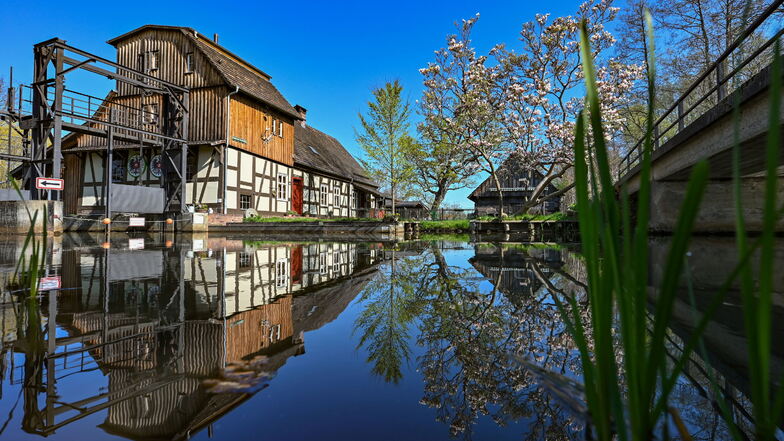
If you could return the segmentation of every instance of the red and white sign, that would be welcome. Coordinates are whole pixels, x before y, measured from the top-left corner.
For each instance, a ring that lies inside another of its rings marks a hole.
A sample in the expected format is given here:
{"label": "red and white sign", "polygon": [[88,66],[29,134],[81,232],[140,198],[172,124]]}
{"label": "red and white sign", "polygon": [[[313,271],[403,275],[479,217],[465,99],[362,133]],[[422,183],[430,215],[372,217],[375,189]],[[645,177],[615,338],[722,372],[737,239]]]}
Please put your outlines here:
{"label": "red and white sign", "polygon": [[129,226],[132,227],[144,227],[145,225],[145,218],[143,217],[130,217],[129,220]]}
{"label": "red and white sign", "polygon": [[57,190],[59,191],[64,189],[64,179],[51,178],[37,177],[36,180],[36,188],[43,190]]}
{"label": "red and white sign", "polygon": [[61,280],[60,276],[51,276],[49,277],[43,277],[39,280],[39,284],[38,291],[45,291],[59,289],[61,288]]}

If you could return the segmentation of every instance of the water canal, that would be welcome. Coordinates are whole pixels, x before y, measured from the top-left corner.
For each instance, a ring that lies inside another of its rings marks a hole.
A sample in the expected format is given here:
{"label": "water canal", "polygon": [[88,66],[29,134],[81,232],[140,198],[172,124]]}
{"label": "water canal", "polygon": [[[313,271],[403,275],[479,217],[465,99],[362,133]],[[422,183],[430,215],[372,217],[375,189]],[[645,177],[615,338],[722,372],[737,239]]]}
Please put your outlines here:
{"label": "water canal", "polygon": [[[582,406],[574,380],[579,378],[579,359],[552,298],[572,295],[585,302],[582,264],[576,245],[469,243],[465,237],[446,237],[397,243],[302,243],[258,242],[222,237],[173,240],[116,236],[107,247],[97,237],[65,235],[53,242],[42,297],[32,300],[4,291],[0,308],[3,345],[0,360],[0,439],[157,439],[422,440],[586,439]],[[705,351],[692,357],[671,401],[695,439],[727,439],[724,426],[709,397],[711,377],[720,386],[741,426],[749,427],[745,372],[745,351],[739,302],[731,296],[707,331]],[[695,238],[688,266],[695,299],[682,295],[676,307],[677,322],[669,334],[673,357],[689,332],[694,315],[731,268],[734,249],[729,238]],[[9,278],[20,252],[21,241],[5,241],[0,248],[0,273]],[[780,296],[775,308],[777,335],[784,335],[784,306]],[[666,250],[666,239],[653,239],[654,263]],[[781,370],[784,351],[776,346],[776,367]],[[784,260],[784,246],[778,248],[779,261]]]}

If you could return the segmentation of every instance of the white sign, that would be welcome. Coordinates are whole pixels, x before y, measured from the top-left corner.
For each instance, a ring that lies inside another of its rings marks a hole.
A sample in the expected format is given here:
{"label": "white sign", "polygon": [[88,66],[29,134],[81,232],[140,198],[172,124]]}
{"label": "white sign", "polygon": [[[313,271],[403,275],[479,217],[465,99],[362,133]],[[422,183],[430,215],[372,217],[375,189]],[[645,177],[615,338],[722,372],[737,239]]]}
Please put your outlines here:
{"label": "white sign", "polygon": [[44,190],[64,190],[64,180],[62,179],[51,178],[37,177],[36,180],[36,188]]}
{"label": "white sign", "polygon": [[134,238],[128,240],[128,248],[131,250],[139,250],[144,249],[144,247],[145,243],[143,238]]}
{"label": "white sign", "polygon": [[132,227],[144,227],[145,225],[145,218],[143,217],[130,217],[129,220],[129,226]]}
{"label": "white sign", "polygon": [[38,291],[45,291],[59,289],[61,286],[61,280],[60,276],[51,276],[49,277],[44,277],[39,280],[39,284]]}

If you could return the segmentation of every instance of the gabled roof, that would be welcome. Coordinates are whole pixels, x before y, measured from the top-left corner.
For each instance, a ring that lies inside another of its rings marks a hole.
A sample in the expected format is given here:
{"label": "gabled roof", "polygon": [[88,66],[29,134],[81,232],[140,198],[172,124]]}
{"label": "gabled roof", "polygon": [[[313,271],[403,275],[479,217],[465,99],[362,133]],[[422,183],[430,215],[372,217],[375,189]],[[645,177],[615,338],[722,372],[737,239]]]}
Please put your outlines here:
{"label": "gabled roof", "polygon": [[416,200],[398,200],[395,205],[399,208],[421,208],[425,210],[426,206],[422,201]]}
{"label": "gabled roof", "polygon": [[368,177],[366,172],[355,159],[342,145],[338,140],[308,125],[295,124],[295,137],[294,160],[295,165],[302,166],[329,174],[343,179],[352,180],[373,187],[379,186],[373,180]]}
{"label": "gabled roof", "polygon": [[[539,175],[540,179],[543,175],[537,170],[527,168],[526,164],[523,164],[516,154],[512,154],[496,169],[496,173],[499,177],[499,179],[507,173],[516,173],[527,169],[531,172]],[[489,176],[483,181],[469,194],[468,199],[474,201],[478,196],[478,194],[483,187],[492,180],[492,175]]]}
{"label": "gabled roof", "polygon": [[299,115],[290,104],[270,81],[271,76],[241,58],[220,45],[200,34],[190,27],[156,25],[145,25],[107,41],[107,43],[114,45],[140,32],[151,30],[165,30],[182,32],[205,57],[231,88],[239,87],[241,92],[253,98],[257,99],[294,118],[299,119]]}

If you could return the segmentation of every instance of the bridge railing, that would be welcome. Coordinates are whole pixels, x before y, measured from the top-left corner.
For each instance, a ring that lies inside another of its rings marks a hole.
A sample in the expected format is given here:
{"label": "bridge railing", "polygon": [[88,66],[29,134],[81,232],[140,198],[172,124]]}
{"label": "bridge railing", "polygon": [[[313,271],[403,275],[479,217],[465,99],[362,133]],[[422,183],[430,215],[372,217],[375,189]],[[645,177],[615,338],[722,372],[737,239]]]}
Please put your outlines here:
{"label": "bridge railing", "polygon": [[[770,64],[773,58],[773,49],[775,41],[784,35],[784,28],[781,24],[781,14],[779,10],[784,0],[776,0],[761,13],[725,51],[704,71],[696,79],[676,101],[659,116],[653,124],[652,145],[654,151],[686,127],[725,99],[746,81]],[[644,136],[629,150],[619,163],[618,176],[619,180],[642,161]],[[775,32],[766,41],[758,31],[771,27]]]}

